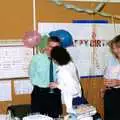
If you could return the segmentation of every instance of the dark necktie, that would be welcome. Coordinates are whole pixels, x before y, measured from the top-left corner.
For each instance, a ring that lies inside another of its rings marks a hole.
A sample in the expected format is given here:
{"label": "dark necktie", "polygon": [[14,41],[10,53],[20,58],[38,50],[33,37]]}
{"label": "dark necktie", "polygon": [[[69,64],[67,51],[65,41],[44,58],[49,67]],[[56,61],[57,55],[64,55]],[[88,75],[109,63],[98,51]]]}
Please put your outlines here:
{"label": "dark necktie", "polygon": [[53,78],[54,80],[53,75],[53,63],[51,58],[50,61],[50,72],[49,76],[50,82],[53,82],[54,81]]}

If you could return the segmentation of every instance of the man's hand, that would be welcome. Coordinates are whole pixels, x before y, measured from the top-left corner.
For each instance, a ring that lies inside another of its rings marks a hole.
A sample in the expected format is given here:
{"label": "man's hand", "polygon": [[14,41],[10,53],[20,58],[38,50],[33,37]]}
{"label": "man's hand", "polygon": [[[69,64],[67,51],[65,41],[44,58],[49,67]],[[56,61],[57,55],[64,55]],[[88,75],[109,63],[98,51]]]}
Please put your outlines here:
{"label": "man's hand", "polygon": [[58,83],[56,82],[51,82],[49,85],[50,88],[55,89],[53,88],[58,88]]}

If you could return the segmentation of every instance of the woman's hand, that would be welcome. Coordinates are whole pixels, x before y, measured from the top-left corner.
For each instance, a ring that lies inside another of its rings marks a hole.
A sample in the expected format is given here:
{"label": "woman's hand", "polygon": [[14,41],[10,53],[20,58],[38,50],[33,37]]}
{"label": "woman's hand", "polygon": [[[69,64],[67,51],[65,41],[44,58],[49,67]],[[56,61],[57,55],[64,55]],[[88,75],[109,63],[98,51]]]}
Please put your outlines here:
{"label": "woman's hand", "polygon": [[119,80],[114,80],[116,79],[110,80],[105,79],[104,81],[104,85],[107,87],[114,87],[120,85],[120,84]]}
{"label": "woman's hand", "polygon": [[105,91],[111,89],[111,87],[113,87],[120,86],[120,80],[113,79],[111,80],[105,79],[104,82],[104,89],[103,87],[100,91],[101,93],[101,97],[105,97],[104,96]]}
{"label": "woman's hand", "polygon": [[51,82],[49,85],[50,88],[55,89],[53,88],[58,88],[58,83],[56,82]]}
{"label": "woman's hand", "polygon": [[107,90],[112,89],[109,87],[105,87],[100,89],[100,94],[102,98],[103,98],[106,91]]}

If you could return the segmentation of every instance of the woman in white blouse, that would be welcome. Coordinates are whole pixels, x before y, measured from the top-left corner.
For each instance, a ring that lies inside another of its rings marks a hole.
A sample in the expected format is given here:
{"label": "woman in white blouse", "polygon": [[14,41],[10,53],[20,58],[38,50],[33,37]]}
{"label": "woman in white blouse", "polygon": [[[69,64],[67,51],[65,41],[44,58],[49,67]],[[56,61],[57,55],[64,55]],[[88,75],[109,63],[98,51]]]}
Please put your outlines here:
{"label": "woman in white blouse", "polygon": [[108,63],[108,65],[105,72],[104,79],[104,84],[106,91],[105,89],[104,100],[104,113],[105,111],[104,115],[104,117],[105,115],[104,120],[120,120],[120,35],[119,35],[114,38],[114,39],[109,42],[109,44],[108,44],[110,48],[113,55],[109,60]]}
{"label": "woman in white blouse", "polygon": [[51,52],[51,56],[54,62],[58,65],[57,76],[57,83],[54,83],[56,82],[50,84],[50,87],[53,88],[59,88],[61,91],[64,101],[66,105],[67,111],[67,113],[75,113],[74,109],[73,108],[73,104],[76,105],[82,104],[83,100],[82,102],[81,96],[82,96],[81,88],[80,84],[79,79],[76,68],[74,64],[71,59],[70,55],[69,54],[66,50],[67,49],[65,49],[61,47],[55,47]]}

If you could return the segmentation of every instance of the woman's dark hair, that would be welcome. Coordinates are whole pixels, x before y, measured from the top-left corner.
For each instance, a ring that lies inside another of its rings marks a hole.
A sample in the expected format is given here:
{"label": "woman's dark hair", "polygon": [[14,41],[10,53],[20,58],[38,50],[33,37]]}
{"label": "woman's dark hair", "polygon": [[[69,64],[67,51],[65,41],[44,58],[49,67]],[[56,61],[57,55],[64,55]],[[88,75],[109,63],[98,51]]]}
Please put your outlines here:
{"label": "woman's dark hair", "polygon": [[59,46],[55,47],[54,47],[51,52],[51,58],[55,60],[59,65],[65,65],[71,61],[71,59],[70,55],[67,51],[67,50],[61,47],[57,47]]}

